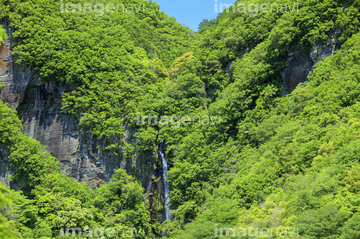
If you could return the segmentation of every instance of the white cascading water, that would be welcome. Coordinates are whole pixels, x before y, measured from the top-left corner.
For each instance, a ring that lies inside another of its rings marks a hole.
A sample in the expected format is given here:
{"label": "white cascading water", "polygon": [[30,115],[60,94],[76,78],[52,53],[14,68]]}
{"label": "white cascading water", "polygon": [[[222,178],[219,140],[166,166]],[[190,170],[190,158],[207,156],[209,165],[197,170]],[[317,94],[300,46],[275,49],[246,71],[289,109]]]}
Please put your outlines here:
{"label": "white cascading water", "polygon": [[164,205],[165,209],[166,220],[171,220],[170,208],[170,204],[168,203],[170,198],[169,195],[169,184],[167,181],[168,173],[168,166],[167,162],[163,153],[159,150],[159,153],[161,157],[163,166],[163,177],[164,185],[165,197],[165,201]]}

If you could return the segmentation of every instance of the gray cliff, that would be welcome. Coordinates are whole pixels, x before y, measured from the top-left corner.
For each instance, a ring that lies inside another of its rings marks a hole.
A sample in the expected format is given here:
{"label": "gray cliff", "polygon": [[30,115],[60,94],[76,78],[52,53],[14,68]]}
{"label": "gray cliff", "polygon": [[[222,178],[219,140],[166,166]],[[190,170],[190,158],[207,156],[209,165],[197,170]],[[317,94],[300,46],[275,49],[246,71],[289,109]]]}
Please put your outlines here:
{"label": "gray cliff", "polygon": [[[78,129],[78,122],[66,115],[60,113],[62,101],[61,99],[64,92],[70,91],[70,88],[57,82],[42,82],[38,74],[25,67],[15,63],[15,56],[11,55],[12,47],[12,39],[6,39],[6,44],[0,47],[0,81],[3,83],[4,87],[0,93],[0,99],[9,105],[9,107],[18,111],[25,132],[31,137],[41,142],[53,156],[57,158],[63,173],[74,178],[79,182],[84,181],[91,186],[102,184],[108,182],[116,169],[122,168],[126,169],[128,173],[139,179],[147,193],[151,193],[162,188],[161,181],[155,182],[154,178],[159,177],[160,173],[153,165],[158,155],[145,155],[138,152],[130,159],[125,157],[124,155],[112,156],[102,153],[97,150],[97,145],[101,144],[91,134],[91,132],[84,132]],[[0,181],[8,185],[9,183],[7,175],[12,173],[10,166],[6,164],[6,157],[9,153],[5,146],[0,146]],[[128,143],[134,143],[136,139],[133,136],[135,132],[127,129],[126,134]],[[4,21],[0,22],[7,31],[9,37],[12,32],[12,28]]]}

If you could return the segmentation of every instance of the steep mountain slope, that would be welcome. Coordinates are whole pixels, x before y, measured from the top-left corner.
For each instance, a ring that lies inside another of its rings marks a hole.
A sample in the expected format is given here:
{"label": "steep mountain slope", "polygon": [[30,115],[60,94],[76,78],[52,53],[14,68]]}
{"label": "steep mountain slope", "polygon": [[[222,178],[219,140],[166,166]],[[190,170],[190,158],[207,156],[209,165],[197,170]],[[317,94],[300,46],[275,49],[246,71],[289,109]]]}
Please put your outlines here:
{"label": "steep mountain slope", "polygon": [[[9,104],[12,109],[17,109],[25,132],[48,147],[48,151],[61,162],[60,166],[63,173],[80,181],[86,181],[91,186],[109,182],[115,169],[123,168],[140,180],[147,193],[162,194],[162,184],[157,178],[161,175],[157,154],[134,149],[136,129],[128,128],[128,120],[133,116],[141,96],[163,81],[166,73],[165,67],[169,65],[174,58],[183,54],[190,43],[191,31],[160,11],[158,5],[142,1],[108,1],[92,3],[93,12],[85,11],[86,1],[77,2],[76,9],[71,9],[73,2],[45,1],[3,1],[0,6],[4,27],[12,38],[6,40],[1,56],[2,68],[0,74],[5,86],[1,94],[1,99]],[[104,8],[104,15],[95,9],[95,4],[114,7],[111,14]],[[1,181],[7,182],[5,175]],[[68,10],[66,4],[71,4]],[[65,94],[67,101],[64,105]]]}
{"label": "steep mountain slope", "polygon": [[[49,202],[52,206],[52,200],[59,200],[65,203],[72,198],[76,201],[76,207],[66,209],[70,211],[84,209],[85,216],[89,214],[87,209],[98,203],[89,200],[91,192],[84,186],[82,193],[74,193],[74,188],[64,188],[67,182],[76,187],[80,185],[61,177],[60,172],[81,181],[85,181],[91,186],[109,183],[115,171],[122,183],[117,183],[113,190],[134,179],[122,179],[124,173],[115,169],[123,168],[139,180],[149,197],[145,196],[134,180],[134,199],[141,198],[145,200],[144,207],[125,201],[128,209],[140,215],[135,217],[125,208],[109,206],[118,199],[109,197],[104,201],[101,195],[98,200],[103,200],[97,207],[103,211],[99,214],[93,210],[82,225],[95,226],[105,223],[104,215],[120,217],[106,226],[126,227],[141,226],[151,236],[153,231],[149,227],[150,213],[153,222],[161,218],[163,212],[161,171],[157,153],[143,151],[135,147],[135,134],[137,130],[127,127],[128,121],[136,110],[139,99],[143,94],[162,82],[166,74],[165,67],[169,65],[174,58],[183,54],[190,43],[191,31],[160,11],[158,5],[144,1],[116,1],[92,2],[93,12],[83,10],[88,1],[77,2],[76,10],[66,10],[66,5],[74,2],[44,1],[2,1],[0,5],[2,22],[10,39],[6,38],[1,47],[1,88],[1,99],[18,111],[24,131],[31,137],[48,146],[47,150],[60,161],[60,168],[52,169],[53,174],[47,177],[59,184],[54,190],[47,180],[36,179],[45,184],[38,186],[38,182],[31,186],[33,179],[12,177],[9,181],[8,174],[16,175],[20,166],[30,158],[41,161],[45,156],[31,156],[42,152],[42,147],[37,141],[33,141],[25,136],[18,149],[10,145],[7,141],[1,144],[1,181],[23,191],[25,195],[36,201],[28,201],[20,195],[14,195],[15,207],[20,213],[15,223],[19,233],[30,238],[42,233],[46,236],[59,234],[61,222],[54,219],[54,212],[41,209],[43,203],[41,197],[53,195]],[[95,4],[114,5],[116,10],[111,13],[102,14],[95,9]],[[21,155],[23,150],[33,144],[38,145],[16,164],[12,156],[15,152]],[[46,192],[36,191],[35,186],[43,187]],[[67,226],[80,226],[79,217],[75,223]],[[68,191],[65,195],[58,195],[58,190]],[[1,114],[1,122],[7,121],[6,115]],[[31,210],[33,214],[21,214],[25,210]],[[138,208],[146,208],[146,211],[139,213]],[[19,124],[13,134],[22,129]],[[30,168],[23,171],[31,175]],[[130,194],[124,192],[124,196],[132,198]],[[86,199],[79,195],[89,194]],[[51,157],[51,163],[57,162]],[[33,208],[33,202],[39,203]],[[75,199],[82,201],[79,205]],[[1,37],[5,35],[1,29]]]}
{"label": "steep mountain slope", "polygon": [[[333,50],[337,48],[351,36],[359,31],[359,1],[354,1],[345,3],[334,1],[319,2],[305,1],[300,3],[288,1],[290,5],[299,4],[299,11],[280,13],[282,12],[263,13],[253,16],[226,11],[215,20],[203,25],[200,31],[199,46],[190,57],[186,57],[174,78],[177,95],[173,96],[174,90],[169,89],[163,104],[156,103],[160,113],[169,111],[174,115],[221,116],[221,124],[211,125],[195,124],[174,129],[170,126],[161,128],[159,137],[168,143],[168,158],[174,163],[169,175],[172,187],[171,201],[179,220],[180,225],[188,220],[192,220],[200,209],[209,188],[216,187],[225,179],[231,179],[238,170],[234,165],[237,160],[231,156],[236,152],[250,146],[258,147],[265,142],[266,138],[251,138],[250,132],[260,125],[262,121],[270,117],[272,109],[286,91],[282,85],[288,81],[285,73],[293,71],[295,76],[297,71],[304,73],[304,69],[291,68],[294,55],[305,55],[309,60],[311,66],[322,58],[333,54]],[[190,95],[192,85],[196,85],[197,92]],[[304,77],[299,77],[294,83],[302,82]],[[167,106],[169,102],[174,102],[175,106]],[[181,100],[175,100],[180,94]],[[273,180],[271,177],[263,180]],[[202,99],[197,96],[205,95]],[[254,2],[244,2],[249,4]]]}
{"label": "steep mountain slope", "polygon": [[[200,24],[199,33],[194,33],[160,11],[155,3],[139,1],[97,1],[92,3],[135,6],[130,12],[104,12],[100,9],[84,10],[85,1],[78,1],[74,10],[66,12],[66,3],[51,0],[25,1],[5,0],[0,7],[5,27],[13,39],[5,41],[4,55],[6,81],[1,97],[17,110],[24,129],[31,138],[19,133],[22,127],[14,112],[1,102],[0,147],[2,154],[0,174],[4,179],[11,173],[9,184],[18,191],[1,192],[12,196],[15,211],[6,214],[8,219],[14,218],[14,234],[29,238],[56,237],[63,227],[113,227],[118,229],[143,228],[146,234],[134,238],[149,238],[166,233],[169,238],[216,238],[227,232],[231,237],[264,238],[279,236],[311,238],[358,238],[360,162],[358,156],[359,141],[358,137],[360,61],[360,1],[262,1],[274,9],[270,11],[243,12],[241,6],[260,5],[255,1],[238,1],[212,21],[205,20]],[[170,199],[174,219],[159,225],[164,211],[159,149],[164,149],[169,165]],[[91,188],[63,175],[98,187]],[[49,146],[47,153],[38,141]],[[9,207],[8,203],[1,212],[5,215]],[[171,119],[154,123],[151,119]]]}
{"label": "steep mountain slope", "polygon": [[[159,139],[167,142],[167,158],[173,163],[169,175],[171,186],[170,198],[175,219],[169,228],[182,228],[203,213],[208,216],[197,223],[190,224],[191,234],[173,233],[181,238],[213,238],[216,225],[229,228],[236,225],[240,226],[238,213],[253,207],[261,207],[269,194],[287,185],[289,178],[304,174],[322,152],[318,152],[323,141],[318,139],[323,133],[325,125],[317,127],[313,125],[306,127],[306,122],[289,124],[284,128],[304,132],[303,139],[292,138],[290,132],[283,132],[276,141],[269,141],[275,134],[276,129],[292,119],[287,117],[300,110],[306,99],[297,100],[293,103],[295,112],[284,113],[277,117],[272,117],[274,111],[282,105],[284,95],[292,89],[286,89],[287,84],[293,88],[299,83],[312,78],[307,75],[313,67],[317,68],[316,63],[334,54],[349,39],[356,49],[359,27],[359,2],[326,1],[322,2],[311,1],[295,2],[288,1],[289,6],[299,4],[299,11],[263,13],[253,16],[225,11],[218,19],[203,23],[197,40],[198,47],[175,61],[169,73],[174,89],[167,89],[164,96],[153,95],[156,99],[153,104],[147,102],[145,115],[171,115],[197,117],[205,118],[209,116],[221,118],[221,124],[206,124],[198,123],[176,127],[172,125],[154,127],[159,130]],[[327,230],[308,226],[324,219],[317,215],[313,222],[296,220],[297,213],[291,212],[291,223],[284,223],[285,227],[304,223],[301,234],[317,238]],[[330,114],[330,119],[342,109],[356,103],[357,95],[355,86],[345,87],[348,82],[335,87],[344,90],[342,103],[338,103]],[[355,70],[355,75],[346,79],[359,79],[356,70],[358,68],[357,51],[340,65],[349,64],[342,67],[348,70]],[[349,213],[336,224],[330,223],[332,230],[327,232],[329,237],[343,234],[338,231],[356,210]],[[315,94],[311,109],[320,107],[315,104],[327,93]],[[213,190],[219,187],[228,194],[224,196]],[[266,163],[259,160],[268,153],[270,158]],[[272,150],[258,151],[266,143]],[[329,70],[338,62],[322,67]],[[261,229],[261,218],[254,226]],[[357,202],[350,202],[351,207],[358,207]],[[208,225],[211,230],[198,231]],[[332,102],[326,102],[326,107],[333,107]],[[250,214],[245,220],[249,221],[254,215]],[[335,88],[329,86],[329,92],[334,92]],[[313,129],[313,136],[305,134]],[[276,223],[272,227],[278,227],[282,223]],[[234,183],[234,188],[226,185]],[[320,121],[324,114],[316,119]],[[322,77],[320,72],[315,77]],[[208,209],[213,204],[213,211]],[[249,1],[245,4],[257,3]],[[345,91],[353,89],[352,93]],[[336,183],[341,183],[340,177]]]}
{"label": "steep mountain slope", "polygon": [[[289,236],[289,230],[297,232],[304,238],[358,238],[358,233],[354,226],[359,219],[359,182],[360,164],[358,150],[360,143],[358,138],[360,61],[360,34],[354,34],[336,54],[319,63],[309,77],[309,81],[299,86],[289,95],[281,99],[263,122],[250,128],[239,125],[238,140],[227,143],[227,160],[234,163],[235,173],[226,183],[222,183],[215,189],[210,187],[203,193],[208,195],[207,200],[202,204],[195,221],[185,226],[185,231],[177,231],[173,234],[174,238],[214,238],[214,232],[220,228],[236,228],[236,233],[259,233],[260,228],[275,229]],[[261,238],[268,238],[270,232],[265,232]],[[226,174],[223,179],[231,175]],[[198,227],[202,228],[200,233]]]}

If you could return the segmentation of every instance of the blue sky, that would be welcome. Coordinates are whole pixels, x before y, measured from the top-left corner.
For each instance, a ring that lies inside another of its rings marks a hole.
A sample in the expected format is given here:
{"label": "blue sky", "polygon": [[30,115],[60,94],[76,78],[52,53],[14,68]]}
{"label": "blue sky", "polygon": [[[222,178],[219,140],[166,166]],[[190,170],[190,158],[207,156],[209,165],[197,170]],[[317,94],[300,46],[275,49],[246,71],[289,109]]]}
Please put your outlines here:
{"label": "blue sky", "polygon": [[[197,31],[199,23],[204,19],[211,19],[216,18],[217,14],[214,9],[215,4],[215,0],[155,0],[156,4],[160,5],[160,10],[164,11],[168,16],[172,16],[176,18],[178,22],[182,23],[188,26],[195,31]],[[236,0],[231,1],[231,0],[222,1],[220,2],[225,2],[232,3]]]}

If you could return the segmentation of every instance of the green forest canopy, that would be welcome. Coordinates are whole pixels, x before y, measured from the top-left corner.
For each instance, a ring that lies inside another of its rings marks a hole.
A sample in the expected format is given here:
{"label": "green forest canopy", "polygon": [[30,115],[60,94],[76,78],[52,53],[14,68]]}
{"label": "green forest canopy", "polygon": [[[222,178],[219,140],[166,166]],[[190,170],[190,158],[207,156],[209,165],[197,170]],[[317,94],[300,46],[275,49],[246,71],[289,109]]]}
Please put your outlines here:
{"label": "green forest canopy", "polygon": [[[241,228],[248,232],[253,228],[275,228],[282,231],[296,228],[300,238],[360,238],[360,146],[359,142],[360,22],[360,1],[285,1],[290,5],[299,3],[299,12],[260,13],[256,16],[234,12],[220,14],[217,18],[200,24],[199,32],[195,33],[164,14],[154,2],[127,1],[123,3],[145,4],[145,10],[130,14],[105,14],[100,17],[93,13],[60,13],[60,2],[50,0],[34,1],[5,0],[0,6],[1,18],[5,18],[15,30],[11,37],[16,40],[13,53],[17,55],[17,61],[40,73],[42,80],[63,82],[74,89],[63,96],[63,112],[77,119],[82,129],[91,130],[93,135],[107,144],[101,149],[113,154],[132,148],[149,155],[156,154],[159,143],[166,142],[166,157],[171,164],[169,173],[171,205],[175,219],[162,225],[152,216],[147,197],[137,181],[123,170],[117,170],[108,184],[93,189],[61,174],[57,160],[48,153],[40,143],[20,133],[22,128],[16,112],[0,101],[0,146],[10,150],[9,160],[14,168],[11,183],[14,189],[0,188],[0,238],[57,238],[62,227],[85,227],[144,228],[147,234],[133,237],[150,238],[166,231],[169,238],[215,238],[219,228]],[[316,64],[308,77],[309,81],[299,85],[291,94],[283,95],[281,74],[287,67],[289,53],[294,45],[309,55],[315,45],[324,44],[335,36],[342,48]],[[220,116],[221,125],[208,125],[196,124],[177,127],[153,125],[137,126],[135,117],[139,115]],[[137,129],[137,143],[129,146],[123,139],[125,127]],[[248,5],[256,1],[241,1]],[[120,3],[116,0],[105,3]]]}

